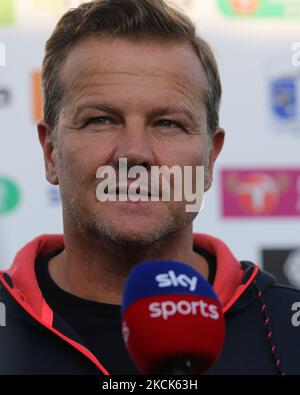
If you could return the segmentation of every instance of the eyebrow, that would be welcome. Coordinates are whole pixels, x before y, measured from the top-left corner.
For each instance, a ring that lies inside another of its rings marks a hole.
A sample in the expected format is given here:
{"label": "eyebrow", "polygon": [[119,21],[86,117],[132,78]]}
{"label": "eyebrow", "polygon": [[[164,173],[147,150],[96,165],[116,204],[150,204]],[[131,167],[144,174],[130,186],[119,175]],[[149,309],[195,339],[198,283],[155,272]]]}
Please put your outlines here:
{"label": "eyebrow", "polygon": [[155,118],[161,116],[175,114],[182,114],[186,116],[188,118],[194,121],[195,121],[195,116],[192,111],[177,105],[178,106],[162,106],[152,110],[149,115],[151,118]]}
{"label": "eyebrow", "polygon": [[[150,111],[147,118],[155,118],[161,116],[175,114],[182,114],[191,120],[196,121],[195,116],[192,111],[188,109],[181,106],[176,105],[172,106],[169,105],[165,106],[160,106]],[[83,110],[88,109],[95,109],[109,113],[113,114],[119,117],[122,112],[119,108],[111,106],[107,103],[101,102],[95,103],[87,103],[77,106],[75,112],[75,116],[78,116]]]}
{"label": "eyebrow", "polygon": [[90,109],[95,109],[106,112],[114,114],[117,116],[120,116],[121,111],[117,108],[113,107],[110,105],[106,103],[102,103],[96,102],[98,103],[85,103],[76,107],[75,108],[75,116],[78,116],[83,110]]}

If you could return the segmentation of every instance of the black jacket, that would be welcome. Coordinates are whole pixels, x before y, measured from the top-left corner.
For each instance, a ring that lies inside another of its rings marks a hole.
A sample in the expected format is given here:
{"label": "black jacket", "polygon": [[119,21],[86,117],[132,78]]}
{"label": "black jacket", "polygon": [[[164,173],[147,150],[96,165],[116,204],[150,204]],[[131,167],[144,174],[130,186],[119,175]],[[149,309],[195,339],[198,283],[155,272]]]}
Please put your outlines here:
{"label": "black jacket", "polygon": [[[299,352],[300,348],[300,326],[295,326],[297,312],[292,310],[293,303],[300,302],[300,291],[290,287],[278,285],[274,277],[262,271],[254,263],[237,261],[226,246],[220,240],[204,235],[194,235],[194,242],[216,256],[217,260],[217,270],[214,287],[221,301],[226,320],[226,332],[224,348],[218,361],[206,374],[266,374],[270,375],[287,374],[300,374]],[[63,245],[63,236],[41,236],[24,247],[18,254],[10,270],[0,274],[0,303],[4,303],[6,310],[6,326],[0,327],[0,374],[94,374],[98,375],[109,374],[93,354],[83,344],[73,329],[46,304],[38,287],[33,268],[34,257],[45,255]]]}

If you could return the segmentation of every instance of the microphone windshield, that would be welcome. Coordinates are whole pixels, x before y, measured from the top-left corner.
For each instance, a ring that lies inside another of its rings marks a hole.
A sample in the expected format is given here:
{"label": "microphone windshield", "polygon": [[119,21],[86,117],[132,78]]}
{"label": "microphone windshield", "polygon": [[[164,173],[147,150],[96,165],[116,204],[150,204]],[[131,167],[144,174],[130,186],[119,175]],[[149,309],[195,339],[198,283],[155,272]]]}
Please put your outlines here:
{"label": "microphone windshield", "polygon": [[223,346],[225,333],[225,327],[222,307],[214,291],[207,281],[192,267],[180,262],[165,260],[153,260],[136,265],[130,272],[124,289],[122,307],[122,327],[123,337],[129,353],[139,370],[144,374],[154,374],[162,371],[163,367],[171,365],[174,361],[187,358],[191,363],[191,373],[198,374],[205,372],[218,358]]}

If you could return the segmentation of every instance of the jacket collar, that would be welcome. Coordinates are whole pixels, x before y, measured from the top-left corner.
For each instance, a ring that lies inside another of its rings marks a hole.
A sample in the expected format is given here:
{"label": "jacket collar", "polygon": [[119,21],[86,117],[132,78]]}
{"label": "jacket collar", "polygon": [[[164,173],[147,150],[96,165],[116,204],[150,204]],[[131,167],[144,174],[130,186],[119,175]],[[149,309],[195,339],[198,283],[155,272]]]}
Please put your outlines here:
{"label": "jacket collar", "polygon": [[33,310],[38,317],[43,317],[46,308],[51,315],[51,310],[44,299],[38,284],[35,272],[35,264],[36,258],[46,256],[55,250],[64,248],[64,240],[63,235],[41,235],[28,243],[17,253],[11,266],[6,272],[11,278],[13,286],[13,290],[31,310]]}
{"label": "jacket collar", "polygon": [[204,234],[194,234],[194,245],[197,245],[205,249],[216,257],[217,266],[215,279],[214,282],[213,287],[223,307],[227,305],[236,292],[236,291],[241,284],[244,276],[244,272],[240,263],[234,256],[224,242],[214,237]]}
{"label": "jacket collar", "polygon": [[[34,239],[23,247],[17,254],[10,269],[6,271],[13,283],[13,289],[28,307],[39,317],[51,318],[53,313],[45,301],[38,285],[35,273],[35,262],[36,258],[46,256],[55,250],[64,249],[64,240],[63,235],[43,235]],[[214,289],[223,307],[227,305],[234,296],[242,281],[244,276],[244,272],[240,264],[233,255],[227,246],[220,240],[214,237],[203,234],[194,234],[194,245],[205,249],[216,257],[217,265],[217,269],[214,284]]]}

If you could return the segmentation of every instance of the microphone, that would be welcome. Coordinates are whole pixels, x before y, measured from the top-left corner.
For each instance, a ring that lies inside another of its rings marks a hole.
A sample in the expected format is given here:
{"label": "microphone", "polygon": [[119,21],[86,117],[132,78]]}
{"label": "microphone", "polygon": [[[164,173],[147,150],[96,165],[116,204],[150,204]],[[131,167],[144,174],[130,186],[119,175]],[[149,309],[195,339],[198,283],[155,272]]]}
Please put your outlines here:
{"label": "microphone", "polygon": [[142,374],[201,374],[210,368],[217,360],[223,347],[225,332],[225,324],[221,305],[213,289],[203,277],[193,268],[183,263],[169,260],[153,260],[136,265],[129,273],[124,289],[121,314],[122,314],[122,331],[125,344],[130,355],[136,366]]}

